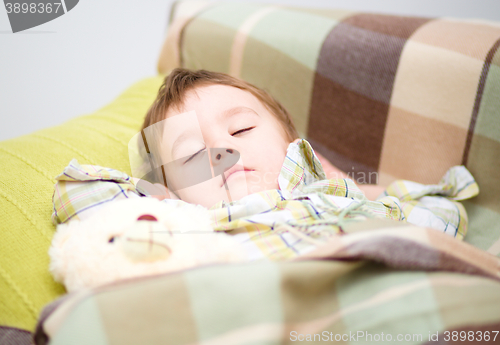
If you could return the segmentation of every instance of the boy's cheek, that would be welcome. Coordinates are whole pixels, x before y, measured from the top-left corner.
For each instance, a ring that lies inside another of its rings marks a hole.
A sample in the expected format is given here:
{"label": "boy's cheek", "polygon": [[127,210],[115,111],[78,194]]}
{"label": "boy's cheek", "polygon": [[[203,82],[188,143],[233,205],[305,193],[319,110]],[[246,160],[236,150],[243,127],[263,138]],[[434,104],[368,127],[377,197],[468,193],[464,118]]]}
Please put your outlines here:
{"label": "boy's cheek", "polygon": [[178,200],[178,197],[172,192],[168,190],[165,186],[161,184],[156,183],[154,184],[160,192],[160,193],[161,194],[152,196],[154,197],[161,200],[166,199],[171,199]]}
{"label": "boy's cheek", "polygon": [[139,187],[143,190],[150,196],[160,200],[167,199],[171,198],[168,190],[161,184],[157,183],[153,184],[145,180],[134,178],[133,179],[135,185]]}
{"label": "boy's cheek", "polygon": [[278,182],[279,173],[267,171],[261,174],[250,174],[247,178],[248,189],[251,194],[259,192],[266,190],[274,189],[278,188]]}
{"label": "boy's cheek", "polygon": [[247,183],[250,185],[256,185],[260,184],[261,180],[261,176],[259,174],[251,173],[249,174],[247,174]]}
{"label": "boy's cheek", "polygon": [[266,183],[266,185],[274,184],[277,183],[279,175],[279,172],[271,172],[269,171],[264,173],[264,183]]}
{"label": "boy's cheek", "polygon": [[259,192],[260,184],[262,179],[261,179],[260,175],[256,174],[248,174],[247,179],[247,184],[250,195],[251,194]]}

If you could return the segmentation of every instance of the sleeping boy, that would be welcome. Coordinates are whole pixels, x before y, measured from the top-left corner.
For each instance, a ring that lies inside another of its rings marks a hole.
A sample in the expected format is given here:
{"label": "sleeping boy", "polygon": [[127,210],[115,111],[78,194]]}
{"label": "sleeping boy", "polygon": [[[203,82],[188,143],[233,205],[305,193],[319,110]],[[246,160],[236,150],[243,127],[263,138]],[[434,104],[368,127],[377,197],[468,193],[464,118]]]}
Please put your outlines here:
{"label": "sleeping boy", "polygon": [[[182,186],[174,191],[170,187],[170,197],[201,205],[209,208],[219,201],[231,198],[237,200],[246,195],[267,190],[279,189],[278,180],[288,147],[292,143],[297,143],[300,139],[287,110],[268,93],[246,82],[222,73],[181,69],[175,69],[166,79],[153,105],[147,114],[141,130],[151,129],[154,125],[160,127],[162,134],[161,138],[149,142],[149,147],[156,156],[162,156],[160,165],[169,170],[163,185]],[[380,186],[363,185],[359,186],[372,201],[385,189]],[[228,170],[210,179],[204,179],[204,166],[215,168],[222,166]],[[330,165],[329,169],[330,177],[346,178],[346,174]],[[239,154],[238,162],[233,162],[231,155]],[[160,188],[157,192],[159,197],[168,193],[160,193],[161,185],[157,184]],[[200,176],[192,176],[190,172]],[[197,180],[205,180],[199,184]]]}
{"label": "sleeping boy", "polygon": [[[199,204],[211,210],[215,231],[228,231],[247,246],[252,258],[286,259],[305,253],[329,237],[343,232],[349,223],[375,217],[409,222],[434,228],[461,239],[466,231],[467,219],[463,205],[454,201],[472,197],[477,186],[469,172],[463,167],[453,167],[438,185],[427,186],[405,181],[396,181],[384,191],[382,186],[358,186],[341,171],[330,165],[328,171],[331,179],[327,179],[322,165],[308,142],[299,138],[290,116],[286,109],[268,93],[244,81],[225,74],[201,70],[195,71],[177,68],[167,76],[147,114],[140,133],[149,154],[148,162],[156,173],[154,184],[130,177],[116,170],[92,166],[81,166],[74,159],[57,179],[53,219],[54,223],[61,223],[75,217],[80,219],[105,202],[126,197],[154,196],[167,202]],[[81,202],[83,194],[88,202]]]}

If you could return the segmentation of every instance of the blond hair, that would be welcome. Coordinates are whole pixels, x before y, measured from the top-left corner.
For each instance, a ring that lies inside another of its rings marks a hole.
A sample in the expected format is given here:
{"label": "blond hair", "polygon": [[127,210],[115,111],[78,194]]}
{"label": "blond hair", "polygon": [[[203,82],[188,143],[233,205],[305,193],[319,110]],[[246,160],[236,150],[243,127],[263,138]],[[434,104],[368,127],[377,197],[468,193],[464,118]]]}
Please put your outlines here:
{"label": "blond hair", "polygon": [[298,134],[287,110],[272,96],[267,92],[245,81],[220,72],[213,72],[205,70],[199,70],[195,71],[182,68],[176,68],[166,77],[160,88],[156,99],[148,111],[141,129],[142,130],[152,125],[165,119],[167,112],[170,108],[178,108],[182,105],[187,91],[194,89],[197,87],[211,85],[215,84],[231,86],[249,92],[257,98],[276,118],[282,126],[287,139],[291,142],[298,138]]}

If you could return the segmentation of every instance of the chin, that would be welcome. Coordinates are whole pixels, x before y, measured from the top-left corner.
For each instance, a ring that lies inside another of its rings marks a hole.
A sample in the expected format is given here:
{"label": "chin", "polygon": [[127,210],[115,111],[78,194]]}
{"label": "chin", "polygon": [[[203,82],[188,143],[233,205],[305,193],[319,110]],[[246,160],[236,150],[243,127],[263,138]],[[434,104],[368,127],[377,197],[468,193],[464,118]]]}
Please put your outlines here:
{"label": "chin", "polygon": [[225,195],[224,200],[229,201],[229,195],[232,201],[238,200],[252,193],[249,192],[249,191],[246,183],[239,183],[229,184],[228,182],[228,189],[227,191],[223,185],[222,190],[224,194]]}

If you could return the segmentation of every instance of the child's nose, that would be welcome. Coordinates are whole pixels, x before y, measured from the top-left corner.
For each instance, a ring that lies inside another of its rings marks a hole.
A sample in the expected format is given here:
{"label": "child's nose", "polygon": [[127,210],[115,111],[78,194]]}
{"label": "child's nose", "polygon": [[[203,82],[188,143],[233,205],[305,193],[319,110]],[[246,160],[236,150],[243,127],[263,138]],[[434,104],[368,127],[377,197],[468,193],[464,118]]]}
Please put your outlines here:
{"label": "child's nose", "polygon": [[209,148],[211,163],[213,167],[214,172],[214,176],[217,176],[223,173],[237,163],[240,157],[240,155],[238,151],[234,149],[230,148]]}

